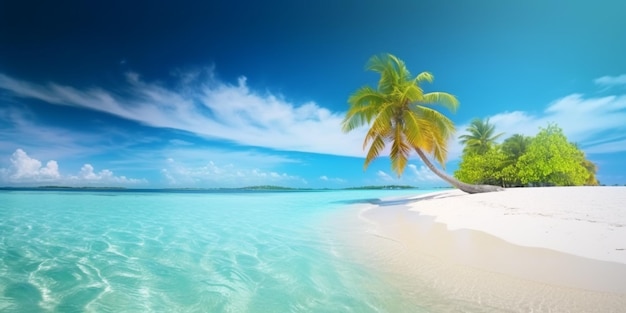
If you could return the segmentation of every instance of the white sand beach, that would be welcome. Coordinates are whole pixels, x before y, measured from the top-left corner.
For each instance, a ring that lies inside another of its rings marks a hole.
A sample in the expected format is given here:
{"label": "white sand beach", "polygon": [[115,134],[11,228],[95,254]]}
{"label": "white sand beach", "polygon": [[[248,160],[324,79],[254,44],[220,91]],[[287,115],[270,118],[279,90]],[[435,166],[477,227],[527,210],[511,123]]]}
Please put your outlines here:
{"label": "white sand beach", "polygon": [[430,200],[411,203],[410,209],[424,215],[434,216],[436,222],[444,223],[449,230],[470,229],[485,232],[517,245],[545,248],[597,260],[616,262],[626,264],[626,187],[551,187],[546,188],[513,188],[500,192],[469,195],[457,190],[421,197]]}
{"label": "white sand beach", "polygon": [[348,227],[344,220],[344,235],[359,261],[385,273],[407,298],[419,298],[422,302],[432,296],[433,303],[451,302],[441,310],[462,310],[491,312],[624,312],[626,305],[626,187],[549,187],[545,188],[516,188],[499,192],[470,195],[457,190],[449,190],[423,195],[398,199],[383,199],[380,203],[358,207],[359,222]]}

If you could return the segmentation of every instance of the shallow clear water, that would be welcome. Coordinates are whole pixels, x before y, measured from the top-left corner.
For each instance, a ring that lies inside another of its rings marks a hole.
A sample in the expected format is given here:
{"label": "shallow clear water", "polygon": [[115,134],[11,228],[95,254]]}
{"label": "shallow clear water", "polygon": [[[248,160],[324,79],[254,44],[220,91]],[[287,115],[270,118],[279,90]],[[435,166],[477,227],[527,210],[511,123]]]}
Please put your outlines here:
{"label": "shallow clear water", "polygon": [[[393,288],[384,284],[377,275],[342,256],[341,247],[334,244],[331,225],[326,222],[349,203],[375,198],[413,194],[418,191],[379,191],[273,192],[209,193],[22,191],[0,191],[0,312],[397,312],[407,305],[394,296]],[[412,312],[419,312],[419,308],[412,306]]]}

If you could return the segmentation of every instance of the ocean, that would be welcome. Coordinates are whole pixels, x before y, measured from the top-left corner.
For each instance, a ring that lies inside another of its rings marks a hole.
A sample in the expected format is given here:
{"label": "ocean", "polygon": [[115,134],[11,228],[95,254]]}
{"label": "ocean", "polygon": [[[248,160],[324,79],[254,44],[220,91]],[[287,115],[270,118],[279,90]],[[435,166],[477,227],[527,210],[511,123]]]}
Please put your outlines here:
{"label": "ocean", "polygon": [[355,260],[335,235],[341,226],[336,222],[353,204],[364,203],[381,198],[421,194],[429,191],[413,190],[346,190],[342,191],[274,192],[263,191],[231,192],[81,191],[0,191],[0,312],[388,312],[421,312],[413,303],[407,303],[377,272]]}

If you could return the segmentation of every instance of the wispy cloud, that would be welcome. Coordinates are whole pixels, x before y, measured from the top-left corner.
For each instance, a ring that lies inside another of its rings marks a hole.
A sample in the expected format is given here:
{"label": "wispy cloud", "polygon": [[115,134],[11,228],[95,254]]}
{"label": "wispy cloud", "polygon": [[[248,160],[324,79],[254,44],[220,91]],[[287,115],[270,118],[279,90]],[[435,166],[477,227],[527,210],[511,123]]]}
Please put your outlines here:
{"label": "wispy cloud", "polygon": [[394,173],[390,174],[381,170],[377,171],[376,175],[377,179],[376,184],[406,184],[424,187],[434,187],[447,186],[448,184],[431,171],[424,165],[409,163],[407,166],[406,170],[401,177],[397,177]]}
{"label": "wispy cloud", "polygon": [[626,135],[623,135],[621,140],[595,144],[585,149],[588,154],[600,154],[620,152],[626,151]]}
{"label": "wispy cloud", "polygon": [[615,76],[603,76],[598,78],[594,80],[594,83],[601,86],[606,86],[608,87],[622,85],[626,85],[626,74],[621,74],[623,75]]}
{"label": "wispy cloud", "polygon": [[[150,155],[140,156],[136,157],[142,159],[159,158],[162,160],[176,160],[176,163],[185,165],[185,167],[196,168],[204,166],[210,161],[216,164],[228,164],[235,163],[240,167],[249,169],[253,168],[268,169],[272,170],[286,164],[299,164],[301,161],[294,157],[283,153],[274,151],[268,153],[254,149],[249,149],[239,148],[238,150],[224,149],[215,147],[199,146],[194,145],[188,146],[171,145],[164,147],[162,151],[150,151]],[[159,163],[159,166],[164,166],[168,164]]]}
{"label": "wispy cloud", "polygon": [[169,186],[174,186],[187,187],[191,186],[198,187],[242,187],[254,185],[276,184],[281,185],[298,186],[303,186],[307,185],[307,181],[300,177],[273,171],[267,171],[256,168],[249,168],[238,166],[232,163],[220,164],[212,161],[200,166],[192,166],[179,162],[170,157],[161,171]]}
{"label": "wispy cloud", "polygon": [[324,182],[328,182],[333,183],[344,184],[348,182],[345,179],[333,177],[329,177],[325,175],[321,176],[318,178]]}
{"label": "wispy cloud", "polygon": [[424,165],[418,166],[414,164],[407,164],[408,169],[412,175],[412,180],[420,183],[431,184],[448,185],[444,181]]}
{"label": "wispy cloud", "polygon": [[394,178],[392,176],[381,170],[380,170],[378,171],[377,171],[376,175],[378,178],[380,180],[384,182],[390,182],[394,181]]}
{"label": "wispy cloud", "polygon": [[40,160],[30,157],[23,149],[18,149],[10,156],[10,166],[7,168],[0,168],[0,182],[7,183],[14,185],[35,185],[43,183],[50,184],[57,184],[75,186],[122,186],[147,184],[147,181],[143,179],[128,178],[124,176],[117,176],[111,171],[107,169],[96,172],[93,166],[89,164],[85,164],[77,175],[64,175],[60,172],[58,163],[54,160],[49,160],[44,166]]}
{"label": "wispy cloud", "polygon": [[[88,143],[93,145],[95,138],[91,137],[84,133],[80,134],[75,134],[67,129],[38,125],[34,124],[32,113],[25,109],[19,109],[8,106],[0,109],[0,153],[7,154],[18,148],[25,149],[29,151],[35,150],[46,149],[46,147],[54,147],[54,151],[49,151],[50,158],[56,158],[66,155],[72,155],[90,149]],[[83,146],[78,142],[84,142]]]}
{"label": "wispy cloud", "polygon": [[0,156],[10,154],[18,148],[36,155],[45,155],[46,158],[59,160],[76,159],[87,159],[95,155],[114,152],[119,153],[127,153],[131,147],[161,140],[152,134],[135,132],[123,131],[113,125],[91,123],[88,128],[75,129],[58,125],[50,125],[39,122],[40,118],[26,106],[7,106],[0,109]]}
{"label": "wispy cloud", "polygon": [[0,74],[0,88],[7,90],[16,96],[41,100],[51,104],[81,107],[104,112],[149,126],[182,130],[210,138],[222,139],[244,145],[284,150],[355,156],[362,156],[362,142],[364,130],[358,130],[349,134],[342,134],[340,124],[343,118],[343,113],[332,112],[312,102],[296,104],[286,100],[283,96],[270,93],[258,93],[249,89],[245,78],[241,77],[235,85],[221,82],[214,78],[212,70],[208,70],[202,75],[198,74],[185,76],[177,75],[185,82],[176,87],[167,87],[156,83],[144,82],[138,74],[131,73],[127,75],[127,90],[123,96],[101,88],[81,89],[52,83],[44,85],[30,83]]}
{"label": "wispy cloud", "polygon": [[[342,133],[340,125],[344,112],[333,112],[313,102],[293,103],[277,93],[252,91],[243,76],[234,84],[223,82],[216,78],[212,69],[189,72],[177,72],[173,75],[179,81],[172,85],[145,81],[136,73],[126,74],[126,89],[119,93],[101,88],[80,89],[53,83],[45,84],[35,84],[0,74],[0,88],[8,91],[14,96],[41,100],[51,104],[80,107],[103,112],[153,127],[182,130],[211,139],[243,145],[287,151],[297,151],[336,155],[363,157],[362,141],[364,137],[365,128],[346,134]],[[626,95],[617,93],[609,96],[589,96],[581,94],[570,94],[547,104],[542,112],[517,110],[497,113],[487,116],[500,132],[506,132],[504,138],[517,133],[534,136],[540,128],[554,122],[562,127],[569,139],[580,144],[588,153],[609,153],[626,150],[626,146],[619,144],[626,139],[622,135],[626,130]],[[74,135],[69,136],[58,129],[50,133],[47,129],[39,132],[37,127],[28,127],[26,119],[11,117],[22,124],[21,131],[32,133],[33,138],[48,138],[57,133],[55,142],[64,143],[69,151],[76,147]],[[449,144],[449,161],[459,159],[462,149],[458,142],[458,136],[464,133],[467,123],[458,125],[459,131]],[[593,81],[600,86],[626,84],[626,75],[601,77]],[[0,136],[0,147],[15,149],[7,138],[11,136],[8,132]],[[188,146],[188,142],[174,140],[169,143],[182,147]],[[616,138],[612,141],[598,141],[598,138]]]}

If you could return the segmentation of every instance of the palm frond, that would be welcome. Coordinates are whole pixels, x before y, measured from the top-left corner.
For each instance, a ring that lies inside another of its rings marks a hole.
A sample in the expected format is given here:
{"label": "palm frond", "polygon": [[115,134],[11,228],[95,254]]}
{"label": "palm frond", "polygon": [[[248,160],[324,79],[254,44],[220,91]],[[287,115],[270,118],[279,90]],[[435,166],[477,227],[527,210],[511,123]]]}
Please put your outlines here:
{"label": "palm frond", "polygon": [[442,145],[436,145],[433,152],[432,152],[434,157],[444,170],[445,170],[446,166],[445,165],[445,161],[447,158],[447,147]]}
{"label": "palm frond", "polygon": [[374,136],[373,139],[372,143],[368,151],[364,164],[364,171],[368,167],[371,162],[380,155],[380,152],[384,149],[385,145],[385,141],[383,137],[381,136]]}
{"label": "palm frond", "polygon": [[379,55],[375,55],[371,57],[368,61],[366,65],[366,69],[369,70],[382,74],[386,69],[386,63],[384,59],[385,54],[381,54]]}
{"label": "palm frond", "polygon": [[428,107],[422,106],[416,106],[415,110],[435,127],[435,132],[440,133],[447,139],[454,134],[455,130],[454,123],[447,117],[438,111]]}
{"label": "palm frond", "polygon": [[427,71],[423,72],[422,72],[415,77],[414,82],[416,84],[422,83],[423,82],[427,82],[432,83],[434,80],[434,76],[429,72],[425,72]]}
{"label": "palm frond", "polygon": [[416,114],[416,111],[405,111],[403,116],[404,124],[405,129],[404,130],[405,136],[407,141],[413,146],[419,147],[423,150],[429,151],[430,139],[432,136],[432,121],[421,116],[421,114]]}
{"label": "palm frond", "polygon": [[449,138],[453,136],[455,129],[453,122],[444,115],[437,111],[431,108],[423,106],[415,106],[413,112],[422,119],[423,129],[427,134],[428,141],[424,142],[427,147],[419,147],[423,150],[433,154],[436,160],[443,166],[447,155],[447,146]]}
{"label": "palm frond", "polygon": [[385,107],[385,97],[384,95],[369,87],[363,87],[353,94],[348,101],[350,106],[342,122],[342,131],[347,132],[359,127],[369,124],[373,118],[377,116],[379,110]]}
{"label": "palm frond", "polygon": [[365,149],[369,143],[369,141],[374,139],[379,136],[384,138],[391,132],[392,126],[391,118],[389,116],[389,110],[382,110],[374,120],[371,124],[370,128],[367,133],[363,145],[363,149]]}
{"label": "palm frond", "polygon": [[458,109],[459,103],[458,99],[453,95],[448,93],[442,92],[431,92],[423,95],[423,104],[433,104],[442,105],[453,113]]}
{"label": "palm frond", "polygon": [[393,171],[400,177],[404,170],[408,161],[408,157],[411,150],[411,146],[407,144],[406,140],[404,140],[404,136],[402,128],[396,127],[393,133],[393,137],[392,142],[390,153],[391,165]]}
{"label": "palm frond", "polygon": [[420,85],[412,84],[408,84],[402,87],[403,91],[401,97],[402,100],[407,102],[409,103],[413,103],[422,99],[423,97],[423,90],[418,86]]}
{"label": "palm frond", "polygon": [[396,70],[388,56],[388,54],[382,54],[380,55],[376,55],[370,58],[367,65],[367,69],[376,72],[380,74],[380,78],[378,83],[377,90],[383,93],[387,94],[392,91],[394,85],[397,80],[397,75]]}
{"label": "palm frond", "polygon": [[392,68],[394,68],[397,75],[398,80],[397,83],[407,82],[410,81],[410,73],[404,62],[395,56],[391,54],[387,54],[387,56],[391,62],[392,64]]}

